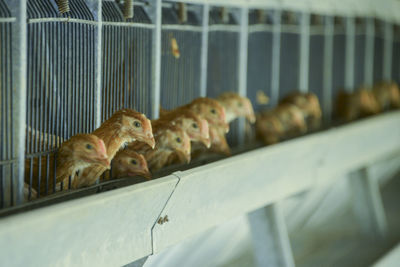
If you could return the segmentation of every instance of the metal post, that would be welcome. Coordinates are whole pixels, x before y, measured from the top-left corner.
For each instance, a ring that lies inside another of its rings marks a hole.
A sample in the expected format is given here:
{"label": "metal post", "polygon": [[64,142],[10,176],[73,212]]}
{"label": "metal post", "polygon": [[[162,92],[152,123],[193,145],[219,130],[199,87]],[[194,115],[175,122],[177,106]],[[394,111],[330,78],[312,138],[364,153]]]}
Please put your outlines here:
{"label": "metal post", "polygon": [[370,178],[368,169],[364,168],[349,174],[350,182],[352,190],[353,201],[352,202],[355,214],[365,235],[374,238],[383,238],[387,233],[387,225],[386,218],[381,198],[378,181]]}
{"label": "metal post", "polygon": [[308,92],[309,61],[310,39],[310,14],[308,13],[302,13],[301,17],[301,21],[300,25],[301,29],[300,46],[300,51],[299,74],[299,90],[302,92]]}
{"label": "metal post", "polygon": [[281,34],[281,10],[275,10],[274,13],[273,35],[272,46],[272,58],[271,89],[271,97],[270,95],[271,105],[273,106],[277,105],[279,98],[279,89],[280,83],[279,85],[280,73],[280,56]]}
{"label": "metal post", "polygon": [[207,77],[208,45],[208,39],[209,17],[209,9],[210,9],[208,4],[205,4],[202,9],[202,36],[201,57],[201,64],[200,85],[200,95],[201,97],[205,97],[207,93]]}
{"label": "metal post", "polygon": [[277,202],[266,207],[259,209],[248,214],[248,219],[250,224],[254,247],[256,266],[295,266],[285,221],[280,207]]}
{"label": "metal post", "polygon": [[152,92],[151,96],[152,110],[151,118],[156,120],[159,116],[160,102],[160,90],[161,70],[161,26],[162,22],[161,18],[162,12],[162,4],[161,0],[151,0],[151,6],[147,9],[149,10],[149,14],[155,26],[153,31],[152,46]]}
{"label": "metal post", "polygon": [[391,23],[389,22],[385,22],[384,33],[384,45],[383,72],[383,79],[386,80],[391,80],[392,78],[392,63],[393,43],[393,27]]}
{"label": "metal post", "polygon": [[101,114],[102,98],[101,100],[102,92],[102,75],[103,77],[102,70],[102,1],[93,0],[89,0],[87,4],[90,9],[93,13],[94,19],[97,23],[96,31],[95,36],[96,50],[95,67],[96,65],[95,78],[95,83],[94,85],[96,89],[94,98],[95,108],[95,112],[94,116],[95,120],[95,128],[99,127],[101,123]]}
{"label": "metal post", "polygon": [[334,49],[333,51],[334,37],[334,18],[331,16],[326,16],[324,31],[324,49],[323,72],[323,100],[322,98],[323,104],[323,109],[324,119],[326,123],[330,123],[332,111],[332,83],[333,61],[333,55]]}
{"label": "metal post", "polygon": [[[248,8],[246,7],[240,9],[240,16],[239,14],[240,22],[240,32],[239,36],[238,57],[238,91],[239,95],[246,96],[247,94],[247,74],[248,52]],[[239,144],[243,143],[245,139],[245,121],[242,117],[239,122],[238,140]]]}
{"label": "metal post", "polygon": [[24,175],[25,147],[26,108],[26,96],[27,58],[26,39],[27,33],[26,0],[6,0],[7,3],[11,11],[12,16],[16,18],[12,28],[12,72],[13,86],[12,111],[12,137],[14,141],[12,145],[12,158],[17,159],[16,163],[12,168],[12,172],[9,179],[5,178],[5,206],[17,204],[23,202]]}
{"label": "metal post", "polygon": [[350,17],[346,18],[346,25],[345,29],[346,35],[346,40],[345,61],[345,90],[351,92],[354,90],[354,73],[355,51],[355,20],[353,17]]}
{"label": "metal post", "polygon": [[374,57],[374,49],[375,33],[375,29],[374,18],[367,18],[366,21],[366,45],[365,49],[364,68],[364,81],[365,85],[372,86],[373,82]]}

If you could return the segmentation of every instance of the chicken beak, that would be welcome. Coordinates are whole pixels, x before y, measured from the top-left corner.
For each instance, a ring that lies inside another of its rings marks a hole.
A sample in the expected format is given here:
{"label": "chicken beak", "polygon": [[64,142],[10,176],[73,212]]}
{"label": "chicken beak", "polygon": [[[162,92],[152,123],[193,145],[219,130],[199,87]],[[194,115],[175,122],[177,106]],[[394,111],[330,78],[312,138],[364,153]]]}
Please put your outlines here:
{"label": "chicken beak", "polygon": [[246,118],[251,124],[254,124],[256,120],[254,113],[251,113],[247,115]]}
{"label": "chicken beak", "polygon": [[149,180],[153,177],[152,176],[149,170],[148,169],[146,170],[142,171],[144,172],[139,173],[139,175],[144,177],[145,178]]}
{"label": "chicken beak", "polygon": [[155,140],[152,134],[148,134],[147,137],[146,137],[144,142],[147,144],[153,149],[155,148]]}
{"label": "chicken beak", "polygon": [[201,140],[204,145],[208,148],[210,148],[211,144],[211,139],[209,138],[204,138]]}
{"label": "chicken beak", "polygon": [[230,129],[228,122],[227,124],[226,122],[223,126],[223,127],[225,131],[225,133],[228,133]]}

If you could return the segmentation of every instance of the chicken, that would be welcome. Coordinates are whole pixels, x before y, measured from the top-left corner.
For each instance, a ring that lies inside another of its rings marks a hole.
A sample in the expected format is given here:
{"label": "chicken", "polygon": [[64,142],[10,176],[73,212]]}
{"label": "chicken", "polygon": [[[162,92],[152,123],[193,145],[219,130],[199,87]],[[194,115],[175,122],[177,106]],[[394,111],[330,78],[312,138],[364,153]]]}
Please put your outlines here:
{"label": "chicken", "polygon": [[[155,148],[155,140],[153,136],[151,123],[149,119],[147,119],[145,115],[131,109],[123,109],[116,112],[97,129],[92,133],[95,135],[103,139],[107,150],[108,159],[111,161],[117,152],[127,143],[137,141],[147,143],[151,148]],[[72,183],[72,187],[74,189],[83,187],[93,185],[100,176],[106,169],[104,166],[96,165],[84,169]]]}
{"label": "chicken", "polygon": [[[47,157],[45,156],[40,158],[28,159],[25,162],[25,182],[29,184],[32,182],[32,187],[38,190],[42,194],[46,193],[46,184],[48,184],[48,188],[52,188],[54,184],[54,179],[50,178],[46,181],[47,173],[51,178],[55,172],[55,178],[56,184],[63,182],[63,186],[67,186],[70,175],[73,181],[76,172],[81,171],[85,168],[94,165],[98,165],[106,169],[110,167],[110,161],[107,156],[107,151],[103,140],[96,136],[91,134],[78,134],[63,142],[58,150],[56,158],[54,154],[49,155],[49,167],[47,170]],[[38,173],[40,168],[40,177],[35,178]],[[30,181],[31,174],[34,179]]]}
{"label": "chicken", "polygon": [[363,117],[379,113],[380,109],[379,103],[372,92],[368,90],[364,89],[360,89],[355,92],[351,93],[343,92],[343,91],[338,94],[336,105],[336,112],[339,118],[343,119],[346,121],[351,121]]}
{"label": "chicken", "polygon": [[382,82],[375,84],[375,85],[372,91],[379,105],[380,111],[381,112],[392,109],[400,107],[400,91],[396,83],[394,82]]}
{"label": "chicken", "polygon": [[294,92],[281,100],[280,103],[289,103],[297,106],[302,112],[305,119],[307,123],[308,129],[312,129],[314,130],[320,127],[322,115],[320,104],[318,98],[315,94],[311,93],[306,93]]}
{"label": "chicken", "polygon": [[281,122],[277,117],[272,111],[268,111],[262,113],[257,116],[256,125],[256,134],[257,138],[264,142],[267,145],[274,144],[280,141],[281,139],[284,135],[284,128]]}
{"label": "chicken", "polygon": [[307,131],[307,125],[305,119],[301,110],[295,105],[287,103],[282,103],[276,107],[273,111],[275,116],[279,119],[280,122],[283,127],[284,134],[283,135],[285,138],[289,137],[293,137],[298,135],[303,134]]}
{"label": "chicken", "polygon": [[232,92],[226,92],[217,97],[217,99],[221,105],[225,108],[226,116],[226,120],[228,124],[239,117],[245,117],[250,123],[254,123],[256,118],[254,112],[253,107],[249,99],[245,97],[243,97],[236,93]]}
{"label": "chicken", "polygon": [[176,126],[180,128],[187,133],[189,137],[192,142],[199,142],[203,144],[208,148],[211,144],[209,133],[209,126],[207,121],[189,109],[177,112],[173,111],[166,114],[161,118],[157,121],[169,122]]}
{"label": "chicken", "polygon": [[180,128],[170,123],[158,120],[153,122],[154,135],[156,142],[156,146],[153,150],[145,144],[137,142],[132,143],[127,146],[124,150],[131,150],[144,155],[145,158],[151,171],[155,171],[160,169],[168,164],[169,158],[172,153],[176,152],[181,161],[189,163],[191,158],[191,145],[189,136]]}
{"label": "chicken", "polygon": [[229,125],[226,120],[226,113],[224,107],[217,101],[210,98],[203,97],[195,99],[190,103],[173,110],[172,111],[160,110],[160,117],[162,118],[171,112],[177,113],[179,112],[183,112],[186,110],[190,110],[204,119],[208,122],[209,126],[220,126],[224,128],[225,132],[229,132]]}
{"label": "chicken", "polygon": [[120,150],[115,156],[112,161],[112,179],[123,178],[128,177],[141,176],[148,179],[151,179],[151,174],[148,168],[147,162],[144,156],[132,150],[126,149],[124,150]]}

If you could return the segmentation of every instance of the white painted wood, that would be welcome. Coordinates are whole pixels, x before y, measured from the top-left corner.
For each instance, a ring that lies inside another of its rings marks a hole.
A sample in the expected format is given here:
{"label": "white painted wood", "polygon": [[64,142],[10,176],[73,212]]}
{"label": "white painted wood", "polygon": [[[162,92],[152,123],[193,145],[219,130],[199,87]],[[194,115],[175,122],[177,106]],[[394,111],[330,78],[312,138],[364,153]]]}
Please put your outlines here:
{"label": "white painted wood", "polygon": [[275,202],[279,200],[312,187],[323,177],[332,177],[336,174],[358,169],[389,154],[400,150],[400,112],[398,111],[357,122],[323,132],[307,136],[268,147],[259,149],[200,167],[177,173],[180,180],[174,192],[162,213],[161,217],[168,216],[169,222],[161,225],[157,224],[153,229],[154,252],[156,253],[193,235],[223,222],[228,219]]}
{"label": "white painted wood", "polygon": [[372,163],[389,154],[399,150],[400,146],[400,111],[393,112],[352,123],[346,126],[335,128],[326,132],[325,134],[327,141],[325,149],[326,153],[321,163],[319,172],[321,176],[331,176],[339,174],[344,174],[350,171],[359,169]]}
{"label": "white painted wood", "polygon": [[2,266],[122,266],[152,253],[151,229],[156,221],[160,212],[176,185],[178,179],[172,175],[160,180],[156,180],[115,190],[92,196],[83,198],[4,218],[0,220],[0,257]]}
{"label": "white painted wood", "polygon": [[399,244],[387,254],[377,262],[372,266],[374,267],[398,267],[400,262],[400,244]]}
{"label": "white painted wood", "polygon": [[285,221],[280,207],[278,203],[276,203],[249,213],[248,218],[251,229],[256,266],[262,267],[269,266],[295,266]]}
{"label": "white painted wood", "polygon": [[379,188],[379,184],[377,180],[372,180],[366,167],[364,168],[350,173],[349,176],[353,199],[352,200],[353,209],[364,235],[374,238],[384,238],[387,233],[387,223]]}

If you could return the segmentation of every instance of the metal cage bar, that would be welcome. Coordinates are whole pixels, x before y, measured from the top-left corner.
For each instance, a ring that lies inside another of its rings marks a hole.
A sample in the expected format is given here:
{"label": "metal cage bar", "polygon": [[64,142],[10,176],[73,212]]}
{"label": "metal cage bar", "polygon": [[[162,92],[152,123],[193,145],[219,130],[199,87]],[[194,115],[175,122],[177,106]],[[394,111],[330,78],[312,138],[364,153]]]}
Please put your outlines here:
{"label": "metal cage bar", "polygon": [[345,26],[346,35],[345,64],[345,90],[352,91],[354,88],[354,79],[355,45],[355,19],[352,17],[347,17],[346,20],[346,28]]}

